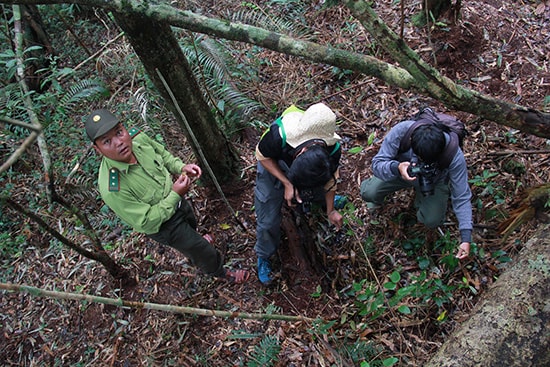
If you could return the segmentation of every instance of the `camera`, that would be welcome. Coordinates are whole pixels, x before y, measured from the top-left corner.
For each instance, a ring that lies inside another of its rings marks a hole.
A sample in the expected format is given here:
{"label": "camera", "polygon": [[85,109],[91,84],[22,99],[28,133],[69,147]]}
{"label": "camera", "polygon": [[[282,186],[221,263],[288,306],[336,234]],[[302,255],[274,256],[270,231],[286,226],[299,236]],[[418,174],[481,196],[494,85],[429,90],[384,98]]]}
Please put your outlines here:
{"label": "camera", "polygon": [[[324,188],[322,187],[309,188],[305,188],[297,189],[301,198],[302,202],[300,206],[303,212],[306,213],[310,211],[312,204],[317,203],[324,204],[325,192]],[[299,204],[294,197],[291,201],[295,204]]]}
{"label": "camera", "polygon": [[421,193],[425,196],[429,196],[434,194],[434,179],[438,172],[437,168],[436,163],[428,164],[421,162],[417,164],[412,164],[408,167],[407,172],[409,176],[413,177],[417,177]]}

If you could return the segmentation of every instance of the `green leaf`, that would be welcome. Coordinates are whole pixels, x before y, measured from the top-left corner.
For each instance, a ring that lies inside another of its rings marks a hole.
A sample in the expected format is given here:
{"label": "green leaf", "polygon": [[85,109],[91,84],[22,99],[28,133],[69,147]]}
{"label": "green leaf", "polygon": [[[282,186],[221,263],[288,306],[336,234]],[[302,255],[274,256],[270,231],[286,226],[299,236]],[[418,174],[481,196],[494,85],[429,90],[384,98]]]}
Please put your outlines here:
{"label": "green leaf", "polygon": [[400,305],[397,310],[401,313],[406,315],[411,314],[411,310],[408,306],[404,305]]}
{"label": "green leaf", "polygon": [[401,277],[399,272],[395,271],[390,275],[390,280],[395,283],[398,283],[400,281]]}
{"label": "green leaf", "polygon": [[350,149],[349,149],[348,153],[352,154],[356,154],[361,152],[363,149],[363,147],[359,146],[355,146],[357,147],[354,147]]}
{"label": "green leaf", "polygon": [[368,145],[372,145],[376,137],[376,133],[374,132],[372,132],[369,136],[367,141]]}
{"label": "green leaf", "polygon": [[398,362],[398,358],[394,357],[392,357],[385,359],[383,362],[383,366],[387,367],[392,366],[396,363]]}
{"label": "green leaf", "polygon": [[430,260],[428,258],[424,257],[416,259],[418,260],[419,268],[423,270],[427,269],[428,268],[430,264]]}

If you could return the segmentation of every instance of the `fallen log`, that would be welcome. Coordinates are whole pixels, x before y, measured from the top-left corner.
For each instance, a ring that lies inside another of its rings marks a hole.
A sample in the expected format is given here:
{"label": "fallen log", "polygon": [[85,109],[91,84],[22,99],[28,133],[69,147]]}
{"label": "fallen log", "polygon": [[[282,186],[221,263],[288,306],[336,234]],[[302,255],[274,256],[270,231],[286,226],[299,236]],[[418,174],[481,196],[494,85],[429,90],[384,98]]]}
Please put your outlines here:
{"label": "fallen log", "polygon": [[545,224],[525,245],[510,268],[506,270],[485,294],[473,310],[471,317],[452,334],[424,367],[432,367],[505,366],[509,367],[550,366],[550,225]]}

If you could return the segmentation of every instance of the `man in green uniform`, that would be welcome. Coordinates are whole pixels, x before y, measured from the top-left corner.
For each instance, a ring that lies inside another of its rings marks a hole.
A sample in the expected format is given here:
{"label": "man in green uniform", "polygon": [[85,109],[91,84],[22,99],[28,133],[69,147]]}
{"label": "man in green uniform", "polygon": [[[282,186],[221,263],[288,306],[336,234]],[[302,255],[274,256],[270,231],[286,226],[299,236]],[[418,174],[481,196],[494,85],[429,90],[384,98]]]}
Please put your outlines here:
{"label": "man in green uniform", "polygon": [[[98,179],[99,190],[103,200],[122,220],[132,226],[135,231],[145,234],[152,239],[176,249],[182,253],[197,267],[209,275],[241,283],[248,279],[249,273],[245,270],[226,270],[223,266],[222,256],[211,244],[207,236],[202,236],[196,232],[197,223],[191,206],[183,197],[189,190],[193,181],[201,176],[202,172],[199,166],[194,164],[184,164],[181,159],[175,157],[160,144],[149,137],[144,133],[134,129],[127,130],[117,117],[104,108],[92,112],[85,121],[85,127],[88,138],[92,141],[95,151],[102,156]],[[177,174],[177,180],[172,181]]]}

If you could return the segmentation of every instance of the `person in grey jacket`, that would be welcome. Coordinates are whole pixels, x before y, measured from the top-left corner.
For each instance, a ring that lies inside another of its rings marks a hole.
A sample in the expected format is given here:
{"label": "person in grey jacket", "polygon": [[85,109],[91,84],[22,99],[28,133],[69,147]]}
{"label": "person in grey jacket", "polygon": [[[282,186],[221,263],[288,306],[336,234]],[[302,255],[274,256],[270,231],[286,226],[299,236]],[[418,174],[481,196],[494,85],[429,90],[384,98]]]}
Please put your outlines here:
{"label": "person in grey jacket", "polygon": [[414,187],[416,195],[415,200],[418,221],[430,228],[435,228],[443,224],[446,216],[448,200],[450,196],[452,207],[459,224],[460,238],[460,243],[456,257],[464,260],[469,254],[473,226],[472,219],[471,192],[468,182],[467,166],[464,155],[460,147],[456,146],[448,160],[448,167],[442,166],[441,157],[450,153],[445,150],[450,148],[453,133],[446,125],[438,123],[422,125],[415,128],[410,136],[410,149],[400,152],[401,140],[408,135],[409,129],[416,121],[408,120],[399,123],[390,130],[384,139],[380,149],[372,161],[372,168],[374,176],[362,182],[360,188],[361,198],[366,201],[368,209],[374,209],[382,205],[386,196],[400,190]]}

